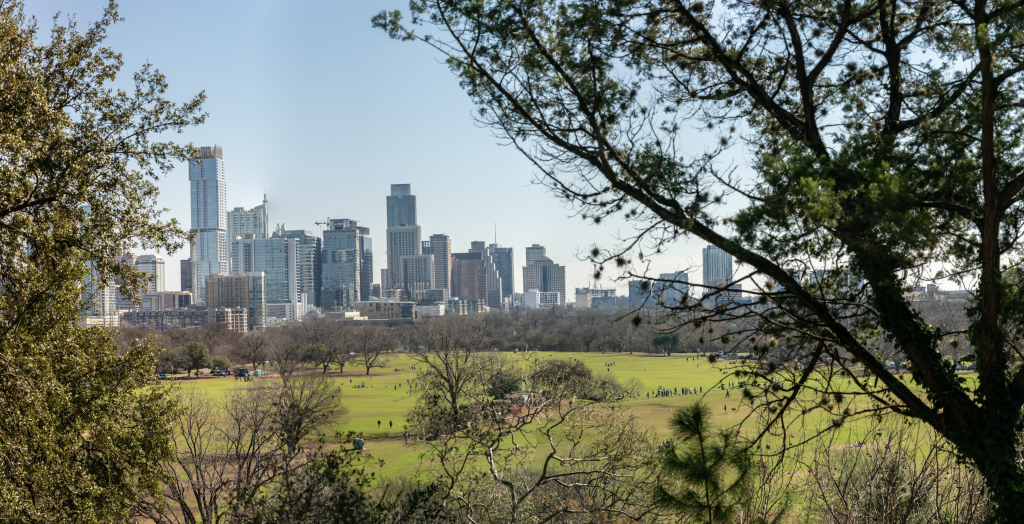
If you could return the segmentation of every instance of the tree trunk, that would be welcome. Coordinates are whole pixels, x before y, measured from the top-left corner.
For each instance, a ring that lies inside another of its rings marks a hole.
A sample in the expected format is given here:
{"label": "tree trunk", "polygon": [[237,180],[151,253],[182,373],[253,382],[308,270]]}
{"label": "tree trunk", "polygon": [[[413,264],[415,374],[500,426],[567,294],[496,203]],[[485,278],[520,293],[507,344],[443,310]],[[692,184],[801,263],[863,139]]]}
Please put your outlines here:
{"label": "tree trunk", "polygon": [[969,433],[965,432],[950,436],[957,448],[970,457],[984,478],[991,498],[995,505],[992,521],[1000,523],[1016,523],[1021,521],[1020,515],[1024,515],[1024,471],[1017,462],[1019,438],[1022,430],[1018,415],[1007,409],[994,408],[983,411],[972,423],[973,428]]}

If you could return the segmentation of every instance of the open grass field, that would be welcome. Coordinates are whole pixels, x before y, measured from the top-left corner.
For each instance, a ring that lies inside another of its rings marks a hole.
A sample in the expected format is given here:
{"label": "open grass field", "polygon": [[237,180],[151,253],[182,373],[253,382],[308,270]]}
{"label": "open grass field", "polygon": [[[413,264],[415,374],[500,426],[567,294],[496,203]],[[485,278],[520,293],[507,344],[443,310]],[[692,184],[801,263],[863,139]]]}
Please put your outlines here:
{"label": "open grass field", "polygon": [[[720,361],[714,364],[692,354],[674,354],[668,357],[662,355],[579,353],[540,353],[541,358],[558,359],[577,359],[595,372],[612,374],[622,382],[634,377],[642,380],[646,390],[639,399],[624,402],[623,407],[632,411],[642,423],[669,437],[668,418],[673,409],[702,398],[712,409],[717,425],[728,426],[737,423],[750,410],[740,404],[738,390],[733,390],[729,398],[720,388],[715,387],[737,363]],[[349,412],[347,418],[333,429],[340,432],[354,431],[362,434],[372,455],[385,463],[379,473],[383,477],[415,475],[421,468],[421,454],[426,448],[424,444],[404,443],[405,415],[416,402],[407,385],[415,378],[412,359],[398,354],[384,369],[376,368],[369,377],[363,369],[347,366],[343,374],[333,367],[329,374],[342,390],[342,402]],[[205,377],[200,379],[176,383],[181,387],[194,387],[214,395],[223,394],[235,387],[245,387],[245,383],[232,378]],[[652,394],[659,386],[669,389],[693,388],[704,394],[657,397]],[[843,427],[849,441],[861,439],[869,423],[864,420]],[[794,431],[801,431],[800,423],[809,431],[828,423],[815,414],[801,419]],[[366,383],[365,389],[354,387]],[[647,398],[646,391],[652,392],[651,398]],[[973,374],[964,376],[972,381]]]}

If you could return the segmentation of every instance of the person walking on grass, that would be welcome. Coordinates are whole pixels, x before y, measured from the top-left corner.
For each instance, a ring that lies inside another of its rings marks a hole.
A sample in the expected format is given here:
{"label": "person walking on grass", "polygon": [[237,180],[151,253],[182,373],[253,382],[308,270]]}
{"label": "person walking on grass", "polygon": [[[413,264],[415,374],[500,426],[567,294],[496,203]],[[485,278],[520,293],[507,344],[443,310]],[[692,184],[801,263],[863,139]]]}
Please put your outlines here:
{"label": "person walking on grass", "polygon": [[379,430],[381,426],[381,421],[379,420],[377,421],[378,427]]}

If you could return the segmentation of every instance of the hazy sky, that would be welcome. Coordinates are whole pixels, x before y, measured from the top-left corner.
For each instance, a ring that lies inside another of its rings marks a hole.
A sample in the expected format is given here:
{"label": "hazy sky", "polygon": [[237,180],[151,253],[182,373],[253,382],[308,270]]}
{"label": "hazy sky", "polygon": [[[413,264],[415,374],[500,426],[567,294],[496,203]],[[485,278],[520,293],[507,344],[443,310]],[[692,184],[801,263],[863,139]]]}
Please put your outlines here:
{"label": "hazy sky", "polygon": [[[424,239],[439,232],[451,236],[455,253],[467,251],[472,240],[494,241],[515,248],[516,292],[521,292],[525,247],[539,242],[554,261],[567,266],[567,295],[589,283],[591,267],[576,256],[594,244],[609,245],[629,230],[622,222],[589,226],[542,187],[531,184],[536,171],[515,149],[502,146],[489,130],[476,126],[472,118],[472,104],[436,53],[421,44],[390,41],[383,32],[370,28],[370,16],[383,9],[408,9],[406,0],[272,1],[123,0],[118,10],[125,20],[112,28],[107,43],[124,56],[124,80],[148,60],[168,77],[170,100],[181,102],[205,90],[207,123],[173,138],[198,145],[223,145],[229,208],[258,206],[266,190],[271,224],[283,223],[290,229],[320,230],[314,223],[329,218],[351,218],[370,228],[374,244],[375,282],[384,263],[385,198],[392,183],[410,183],[418,200],[418,216]],[[95,0],[32,0],[26,7],[46,30],[54,13],[75,13],[80,24],[99,19],[106,2]],[[189,190],[187,165],[181,165],[160,182],[159,204],[189,228]],[[653,262],[653,272],[669,272],[700,263],[701,242],[682,242]],[[168,290],[180,289],[178,260],[189,256],[186,251],[164,256]],[[625,294],[626,283],[604,280],[600,287],[616,286]]]}

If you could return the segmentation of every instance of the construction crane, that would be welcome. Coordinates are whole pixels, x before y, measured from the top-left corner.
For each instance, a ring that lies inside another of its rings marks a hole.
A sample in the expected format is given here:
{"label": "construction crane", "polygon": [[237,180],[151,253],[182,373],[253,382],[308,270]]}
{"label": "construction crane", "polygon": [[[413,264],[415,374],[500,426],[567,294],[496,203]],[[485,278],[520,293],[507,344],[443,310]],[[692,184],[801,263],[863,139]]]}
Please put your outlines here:
{"label": "construction crane", "polygon": [[330,226],[330,219],[331,218],[327,217],[325,222],[314,222],[314,224],[320,226],[321,232],[324,228],[324,226]]}

